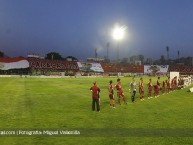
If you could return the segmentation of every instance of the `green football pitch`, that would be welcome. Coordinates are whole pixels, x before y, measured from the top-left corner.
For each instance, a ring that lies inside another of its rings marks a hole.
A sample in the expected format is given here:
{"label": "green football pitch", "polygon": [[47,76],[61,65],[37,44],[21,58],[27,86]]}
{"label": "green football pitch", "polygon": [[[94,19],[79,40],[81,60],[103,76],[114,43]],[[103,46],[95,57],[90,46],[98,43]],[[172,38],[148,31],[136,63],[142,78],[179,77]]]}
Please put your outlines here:
{"label": "green football pitch", "polygon": [[[144,77],[145,91],[145,101],[139,101],[139,93],[136,94],[136,101],[133,105],[130,100],[131,95],[129,91],[129,85],[131,81],[131,77],[124,77],[126,78],[121,78],[122,86],[127,99],[127,105],[120,105],[116,104],[116,109],[110,109],[107,87],[110,80],[115,84],[117,78],[48,78],[41,79],[39,78],[0,78],[0,144],[3,145],[102,145],[129,145],[148,145],[152,144],[159,145],[189,145],[193,144],[193,94],[188,91],[191,86],[181,90],[177,90],[168,94],[162,95],[157,98],[147,99],[147,87],[148,77]],[[91,93],[89,89],[94,81],[96,81],[101,90],[101,98],[100,102],[101,108],[101,112],[93,112],[91,108]],[[61,134],[61,131],[70,132],[76,131],[80,133],[75,135],[69,134]],[[154,85],[157,79],[158,78],[152,78]],[[140,78],[135,78],[138,83]],[[161,81],[165,80],[167,78],[161,78]],[[36,134],[37,130],[41,134]],[[33,133],[30,136],[29,132]],[[16,132],[14,134],[7,134]]]}

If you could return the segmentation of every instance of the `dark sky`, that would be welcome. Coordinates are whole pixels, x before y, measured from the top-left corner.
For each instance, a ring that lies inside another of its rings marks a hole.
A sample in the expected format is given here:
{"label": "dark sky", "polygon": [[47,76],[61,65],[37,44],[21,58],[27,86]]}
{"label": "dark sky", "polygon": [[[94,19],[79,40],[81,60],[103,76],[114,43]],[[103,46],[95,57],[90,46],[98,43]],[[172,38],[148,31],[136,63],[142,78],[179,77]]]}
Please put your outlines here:
{"label": "dark sky", "polygon": [[71,55],[83,60],[88,57],[94,57],[94,49],[98,47],[98,56],[103,58],[106,54],[106,45],[108,41],[110,44],[110,50],[109,55],[111,59],[116,59],[116,42],[112,37],[112,31],[115,25],[127,25],[126,35],[124,39],[120,41],[120,57],[128,57],[134,55],[143,54],[145,58],[150,57],[154,59],[159,59],[162,54],[166,57],[166,46],[169,46],[170,50],[170,58],[177,58],[177,51],[180,50],[180,57],[193,56],[193,0],[0,0],[0,51],[3,51],[7,55],[12,57],[21,55],[25,56],[30,53],[35,53],[43,56],[49,52],[54,51],[59,53],[64,57]]}

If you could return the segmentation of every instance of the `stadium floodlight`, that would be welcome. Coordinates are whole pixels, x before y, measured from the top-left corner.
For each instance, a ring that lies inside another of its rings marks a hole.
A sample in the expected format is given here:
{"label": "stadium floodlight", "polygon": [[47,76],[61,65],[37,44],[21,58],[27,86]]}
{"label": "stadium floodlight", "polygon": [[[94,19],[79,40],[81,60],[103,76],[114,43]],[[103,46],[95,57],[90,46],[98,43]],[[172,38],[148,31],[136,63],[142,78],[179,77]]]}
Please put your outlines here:
{"label": "stadium floodlight", "polygon": [[128,28],[124,25],[122,26],[116,26],[113,31],[113,37],[117,42],[117,76],[118,74],[118,70],[119,56],[119,45],[120,39],[121,41],[124,37],[125,33],[125,30]]}
{"label": "stadium floodlight", "polygon": [[122,27],[116,26],[113,31],[113,38],[116,40],[120,40],[124,38],[125,30],[126,30],[126,26],[120,26]]}

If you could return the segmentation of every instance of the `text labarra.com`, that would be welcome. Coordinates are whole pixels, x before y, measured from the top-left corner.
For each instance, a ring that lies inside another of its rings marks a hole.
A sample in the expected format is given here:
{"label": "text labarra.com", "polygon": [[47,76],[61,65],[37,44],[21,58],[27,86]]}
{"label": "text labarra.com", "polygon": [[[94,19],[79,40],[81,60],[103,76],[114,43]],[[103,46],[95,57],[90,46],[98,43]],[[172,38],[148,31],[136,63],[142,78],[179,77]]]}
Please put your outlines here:
{"label": "text labarra.com", "polygon": [[71,135],[80,135],[80,131],[76,130],[0,130],[0,136],[56,136]]}

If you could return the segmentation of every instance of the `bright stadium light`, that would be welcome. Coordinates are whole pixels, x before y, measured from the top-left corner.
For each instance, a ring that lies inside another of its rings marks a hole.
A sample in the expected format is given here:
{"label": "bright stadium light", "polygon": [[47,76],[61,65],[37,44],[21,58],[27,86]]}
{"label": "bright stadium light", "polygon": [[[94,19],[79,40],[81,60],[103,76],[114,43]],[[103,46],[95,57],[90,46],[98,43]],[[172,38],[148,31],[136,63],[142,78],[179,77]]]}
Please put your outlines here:
{"label": "bright stadium light", "polygon": [[124,24],[124,26],[119,27],[121,26],[116,26],[113,31],[113,37],[117,42],[117,76],[118,74],[118,70],[119,56],[119,46],[120,40],[122,40],[123,39],[125,35],[125,31],[127,28]]}
{"label": "bright stadium light", "polygon": [[121,26],[123,27],[116,26],[113,31],[113,38],[116,40],[120,40],[124,38],[125,30],[128,28],[125,26]]}

